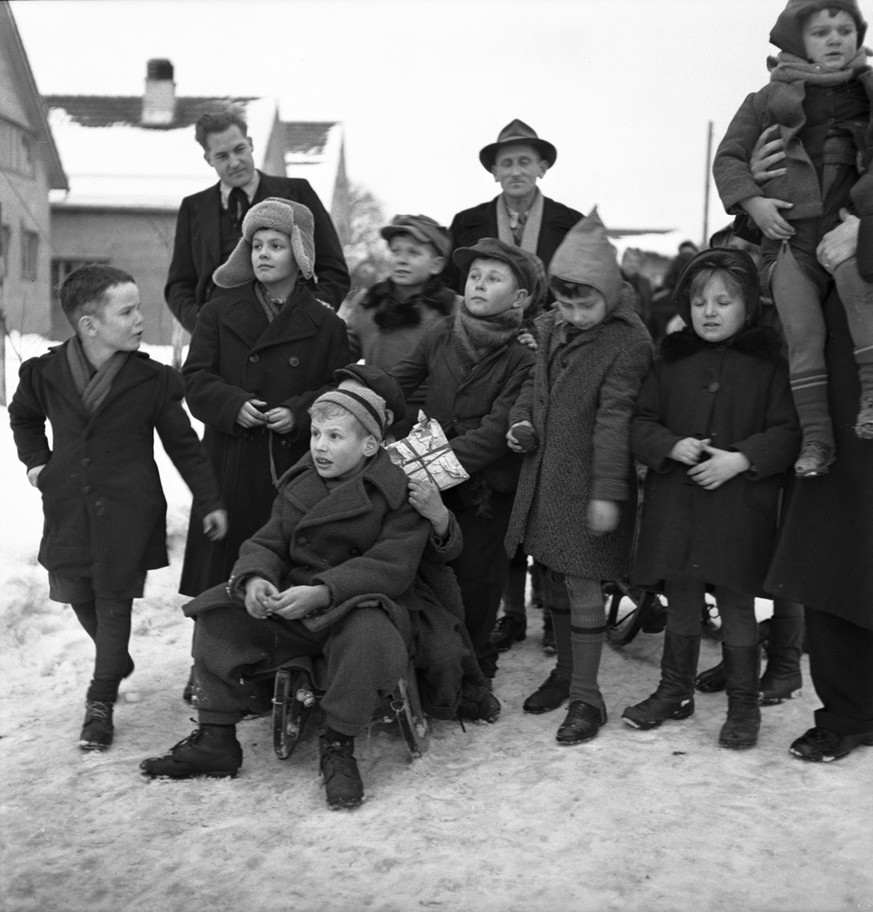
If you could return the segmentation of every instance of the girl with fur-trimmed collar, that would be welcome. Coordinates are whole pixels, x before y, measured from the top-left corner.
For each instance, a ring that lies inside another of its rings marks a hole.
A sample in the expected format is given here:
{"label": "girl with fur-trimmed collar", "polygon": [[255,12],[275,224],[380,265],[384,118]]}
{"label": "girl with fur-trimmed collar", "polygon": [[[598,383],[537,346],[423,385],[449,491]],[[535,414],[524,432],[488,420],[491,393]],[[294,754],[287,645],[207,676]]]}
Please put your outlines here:
{"label": "girl with fur-trimmed collar", "polygon": [[701,253],[686,267],[677,285],[673,301],[687,328],[662,340],[660,353],[641,389],[631,427],[631,444],[636,458],[648,467],[640,538],[632,578],[641,585],[666,592],[667,624],[659,687],[649,698],[624,710],[623,719],[634,728],[651,729],[670,719],[684,719],[694,712],[693,695],[701,629],[701,609],[706,589],[714,590],[721,613],[729,710],[718,743],[736,749],[755,745],[760,724],[758,631],[754,608],[755,595],[764,595],[763,582],[776,541],[779,499],[785,473],[797,454],[801,437],[777,333],[761,325],[757,272],[752,258],[743,251],[720,249]]}

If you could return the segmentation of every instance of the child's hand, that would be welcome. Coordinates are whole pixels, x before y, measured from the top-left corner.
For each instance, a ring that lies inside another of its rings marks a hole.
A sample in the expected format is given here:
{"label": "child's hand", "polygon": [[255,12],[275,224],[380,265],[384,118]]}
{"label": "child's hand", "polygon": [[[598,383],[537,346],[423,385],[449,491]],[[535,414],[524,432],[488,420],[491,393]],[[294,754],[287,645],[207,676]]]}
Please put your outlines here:
{"label": "child's hand", "polygon": [[512,425],[507,433],[506,438],[508,447],[514,452],[519,453],[526,453],[535,451],[538,446],[538,439],[536,434],[530,421],[525,420]]}
{"label": "child's hand", "polygon": [[29,483],[34,487],[37,487],[37,481],[38,477],[45,467],[45,465],[33,467],[26,472]]}
{"label": "child's hand", "polygon": [[620,517],[619,505],[615,502],[607,500],[592,500],[588,509],[588,525],[591,532],[598,535],[613,531],[617,528]]}
{"label": "child's hand", "polygon": [[276,594],[269,600],[271,613],[287,620],[301,619],[315,610],[329,606],[330,602],[330,592],[326,584],[312,586],[302,585],[292,587]]}
{"label": "child's hand", "polygon": [[708,454],[709,458],[689,470],[687,474],[699,485],[707,490],[715,490],[726,482],[750,468],[749,460],[740,452],[722,450],[711,446],[707,443],[703,448],[704,453]]}
{"label": "child's hand", "polygon": [[268,428],[275,433],[283,434],[287,434],[294,428],[295,422],[293,414],[287,407],[277,407],[269,410],[265,413],[266,421]]}
{"label": "child's hand", "polygon": [[253,617],[259,619],[264,619],[273,613],[272,606],[272,600],[279,592],[275,585],[261,577],[253,576],[245,582],[245,606],[248,613]]}
{"label": "child's hand", "polygon": [[519,342],[529,348],[534,354],[538,349],[538,344],[536,338],[528,329],[523,328],[518,331],[516,338]]}
{"label": "child's hand", "polygon": [[226,535],[228,527],[228,515],[226,509],[219,509],[206,514],[203,519],[203,532],[207,539],[214,542],[222,540]]}
{"label": "child's hand", "polygon": [[429,521],[439,537],[444,537],[449,528],[449,512],[442,500],[440,492],[436,484],[430,478],[420,479],[409,478],[408,481],[409,501],[416,511]]}
{"label": "child's hand", "polygon": [[749,214],[766,237],[775,240],[786,240],[794,235],[794,229],[780,214],[780,209],[789,209],[793,207],[792,203],[776,199],[771,199],[761,196],[757,196],[743,200],[740,204]]}
{"label": "child's hand", "polygon": [[682,439],[675,444],[668,455],[673,460],[689,465],[696,465],[699,461],[703,451],[704,446],[710,443],[710,439],[700,440],[696,438],[689,437]]}
{"label": "child's hand", "polygon": [[266,401],[255,399],[251,399],[244,403],[237,414],[236,423],[245,428],[251,428],[260,426],[266,423],[267,417],[258,409],[266,405]]}

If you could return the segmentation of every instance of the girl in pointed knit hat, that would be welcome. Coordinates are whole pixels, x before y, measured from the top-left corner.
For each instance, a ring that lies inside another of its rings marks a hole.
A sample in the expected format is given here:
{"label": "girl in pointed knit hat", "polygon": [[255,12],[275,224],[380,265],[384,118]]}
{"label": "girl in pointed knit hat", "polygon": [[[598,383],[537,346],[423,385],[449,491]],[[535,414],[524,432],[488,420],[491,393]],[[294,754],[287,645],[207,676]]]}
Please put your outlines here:
{"label": "girl in pointed knit hat", "polygon": [[513,554],[519,545],[546,569],[543,584],[545,606],[551,611],[557,651],[557,665],[547,679],[524,703],[524,712],[538,714],[556,709],[569,698],[569,712],[557,731],[557,742],[567,745],[590,740],[607,720],[606,706],[597,681],[605,628],[601,581],[622,578],[629,573],[635,523],[637,482],[627,435],[636,395],[651,360],[651,338],[635,310],[633,290],[622,279],[615,253],[596,211],[570,229],[547,270],[556,305],[534,322],[539,345],[534,370],[510,413],[509,447],[525,456],[506,540],[507,550]]}
{"label": "girl in pointed knit hat", "polygon": [[193,415],[204,423],[204,445],[214,465],[228,509],[230,530],[224,542],[205,545],[196,528],[189,531],[180,591],[192,597],[229,578],[241,544],[268,520],[276,492],[273,482],[308,451],[310,426],[307,409],[332,382],[333,372],[351,361],[344,322],[316,299],[309,284],[316,261],[312,213],[306,206],[286,199],[270,198],[250,208],[242,224],[243,237],[226,262],[215,271],[213,281],[226,292],[216,295],[201,309],[183,369],[187,401]]}

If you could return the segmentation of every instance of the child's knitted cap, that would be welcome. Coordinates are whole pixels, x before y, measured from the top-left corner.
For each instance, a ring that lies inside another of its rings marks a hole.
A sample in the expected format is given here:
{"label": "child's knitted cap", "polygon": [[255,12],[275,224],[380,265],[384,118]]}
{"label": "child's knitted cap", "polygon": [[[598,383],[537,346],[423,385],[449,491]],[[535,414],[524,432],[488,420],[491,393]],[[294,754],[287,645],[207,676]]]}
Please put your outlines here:
{"label": "child's knitted cap", "polygon": [[361,423],[368,433],[373,435],[378,441],[382,440],[388,425],[385,400],[372,390],[363,386],[352,389],[348,388],[332,390],[323,394],[316,399],[311,408],[313,410],[319,406],[329,403],[338,405],[353,415]]}
{"label": "child's knitted cap", "polygon": [[556,251],[549,266],[549,278],[554,277],[569,283],[589,285],[597,290],[604,298],[608,312],[614,309],[619,303],[623,281],[618,263],[615,249],[608,239],[606,230],[595,207],[588,216],[584,217],[571,228]]}
{"label": "child's knitted cap", "polygon": [[386,407],[393,415],[394,421],[402,418],[406,409],[406,400],[403,391],[393,376],[375,366],[357,363],[353,363],[334,371],[333,379],[338,385],[351,382],[355,383],[355,388],[362,387],[368,388],[383,398]]}
{"label": "child's knitted cap", "polygon": [[779,16],[769,36],[770,42],[782,50],[806,60],[806,53],[803,38],[802,21],[815,12],[826,9],[838,9],[849,13],[855,21],[857,28],[857,44],[859,49],[862,45],[866,34],[867,24],[862,15],[856,0],[788,0],[786,7]]}
{"label": "child's knitted cap", "polygon": [[251,261],[251,247],[254,234],[261,229],[273,229],[289,237],[293,256],[302,275],[308,279],[312,277],[315,261],[314,222],[311,210],[304,205],[288,199],[271,197],[251,207],[243,218],[242,237],[224,264],[218,267],[213,274],[213,280],[217,286],[224,288],[236,287],[252,281],[255,277]]}

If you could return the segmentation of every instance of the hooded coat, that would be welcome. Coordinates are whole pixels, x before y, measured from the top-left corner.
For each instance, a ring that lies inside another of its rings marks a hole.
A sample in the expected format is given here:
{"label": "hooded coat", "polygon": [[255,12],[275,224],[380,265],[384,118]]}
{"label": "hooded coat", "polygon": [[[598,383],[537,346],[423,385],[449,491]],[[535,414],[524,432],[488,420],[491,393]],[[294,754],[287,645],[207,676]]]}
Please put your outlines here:
{"label": "hooded coat", "polygon": [[[805,79],[783,81],[779,78],[747,97],[731,122],[717,150],[713,163],[713,175],[726,212],[733,214],[742,213],[740,202],[755,195],[790,201],[794,207],[781,213],[787,220],[797,220],[822,215],[822,193],[815,165],[801,139],[801,133],[806,125],[804,106],[807,90]],[[853,0],[839,0],[825,3],[820,0],[790,0],[771,33],[771,41],[784,51],[801,58],[805,57],[800,19],[804,16],[825,7],[837,7],[851,13],[858,23],[858,47],[862,45],[867,26]],[[786,157],[783,163],[786,173],[759,186],[752,177],[749,163],[753,146],[764,130],[778,123]],[[873,119],[869,117],[854,124],[851,129],[860,156],[862,173],[868,170],[873,150]],[[873,214],[873,174],[861,173],[850,193],[854,209],[859,216]],[[856,78],[873,105],[873,70],[865,66],[857,72]],[[833,96],[840,87],[834,86]]]}
{"label": "hooded coat", "polygon": [[[755,266],[749,255],[731,250],[713,250],[697,255],[677,282],[676,307],[688,328],[664,338],[659,354],[641,388],[630,430],[633,455],[649,469],[646,477],[640,534],[632,578],[636,584],[659,589],[665,580],[691,579],[765,597],[763,583],[775,545],[784,475],[798,453],[801,437],[777,334],[761,325]],[[746,327],[724,343],[708,344],[691,330],[689,284],[703,264],[718,266],[742,264],[747,314]],[[684,437],[709,438],[715,447],[744,453],[752,467],[709,492],[687,477],[688,467],[668,456],[675,444]]]}

